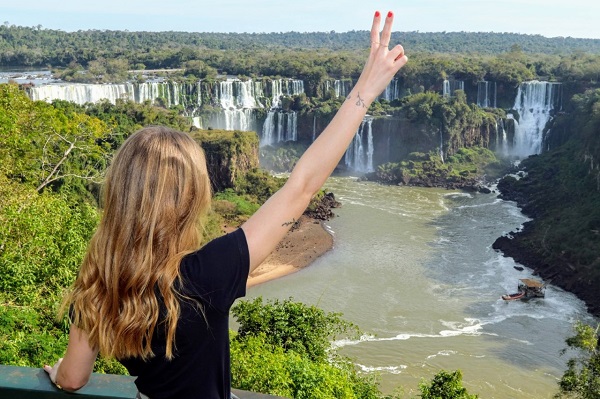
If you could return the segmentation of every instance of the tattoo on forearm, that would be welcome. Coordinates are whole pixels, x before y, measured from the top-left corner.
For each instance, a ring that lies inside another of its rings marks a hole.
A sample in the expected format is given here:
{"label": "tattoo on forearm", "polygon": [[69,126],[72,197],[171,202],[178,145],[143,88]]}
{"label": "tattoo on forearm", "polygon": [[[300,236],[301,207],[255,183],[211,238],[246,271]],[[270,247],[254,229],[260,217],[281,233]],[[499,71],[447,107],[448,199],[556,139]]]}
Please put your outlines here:
{"label": "tattoo on forearm", "polygon": [[292,221],[289,221],[282,224],[282,226],[287,227],[291,226],[290,231],[293,231],[299,227],[299,221],[294,218],[293,217]]}
{"label": "tattoo on forearm", "polygon": [[299,222],[294,218],[293,217],[292,221],[285,222],[281,225],[284,227],[285,227],[296,224],[297,223]]}
{"label": "tattoo on forearm", "polygon": [[[357,99],[355,105],[357,106],[361,106],[364,108],[368,108],[364,101],[361,97],[359,91],[357,94]],[[345,98],[349,100],[351,99],[351,95],[350,94]]]}

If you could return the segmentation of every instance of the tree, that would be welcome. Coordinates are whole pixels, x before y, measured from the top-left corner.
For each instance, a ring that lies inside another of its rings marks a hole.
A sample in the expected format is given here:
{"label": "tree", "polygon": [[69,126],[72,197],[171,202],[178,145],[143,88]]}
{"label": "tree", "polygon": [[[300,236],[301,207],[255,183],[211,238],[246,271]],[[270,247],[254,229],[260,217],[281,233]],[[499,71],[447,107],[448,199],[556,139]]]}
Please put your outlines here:
{"label": "tree", "polygon": [[[559,382],[560,393],[555,396],[558,398],[567,397],[571,398],[592,399],[600,399],[600,356],[599,335],[600,324],[594,328],[581,322],[577,322],[574,326],[575,335],[566,339],[567,346],[580,351],[579,357],[572,358],[567,362],[568,367]],[[561,352],[566,353],[566,349]]]}
{"label": "tree", "polygon": [[460,370],[449,372],[442,370],[434,376],[430,384],[423,380],[419,385],[422,399],[476,399],[479,397],[473,394],[469,394],[466,389],[462,385],[462,374]]}
{"label": "tree", "polygon": [[338,334],[350,332],[358,333],[356,326],[342,319],[339,313],[326,313],[317,307],[295,302],[290,298],[283,301],[275,300],[264,304],[261,296],[251,301],[242,301],[232,308],[232,315],[236,318],[240,325],[236,339],[243,340],[264,334],[267,343],[282,348],[286,351],[293,351],[314,361],[326,361],[331,339],[335,338]]}
{"label": "tree", "polygon": [[84,114],[74,107],[67,109],[59,109],[42,101],[32,102],[16,84],[0,85],[0,173],[15,181],[29,184],[41,191],[50,186],[57,189],[63,186],[82,186],[82,182],[99,181],[108,162],[110,151],[111,132],[102,121]]}

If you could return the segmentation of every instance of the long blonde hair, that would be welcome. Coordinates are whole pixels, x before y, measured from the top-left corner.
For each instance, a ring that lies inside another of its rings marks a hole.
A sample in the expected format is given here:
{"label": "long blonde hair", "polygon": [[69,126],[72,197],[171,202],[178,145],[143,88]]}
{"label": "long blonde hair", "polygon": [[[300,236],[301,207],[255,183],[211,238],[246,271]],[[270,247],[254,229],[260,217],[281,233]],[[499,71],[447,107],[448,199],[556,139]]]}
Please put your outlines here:
{"label": "long blonde hair", "polygon": [[62,311],[73,306],[72,323],[88,333],[90,346],[99,349],[101,355],[115,358],[140,357],[144,359],[152,358],[151,339],[159,321],[159,304],[157,295],[161,296],[167,311],[164,326],[166,333],[166,357],[172,359],[175,342],[175,333],[180,310],[175,283],[180,278],[179,265],[182,258],[200,247],[202,230],[200,219],[210,206],[211,192],[204,153],[201,147],[187,134],[164,127],[151,126],[140,130],[126,140],[116,154],[108,170],[103,190],[103,213],[99,226],[92,239],[72,290],[63,303]]}

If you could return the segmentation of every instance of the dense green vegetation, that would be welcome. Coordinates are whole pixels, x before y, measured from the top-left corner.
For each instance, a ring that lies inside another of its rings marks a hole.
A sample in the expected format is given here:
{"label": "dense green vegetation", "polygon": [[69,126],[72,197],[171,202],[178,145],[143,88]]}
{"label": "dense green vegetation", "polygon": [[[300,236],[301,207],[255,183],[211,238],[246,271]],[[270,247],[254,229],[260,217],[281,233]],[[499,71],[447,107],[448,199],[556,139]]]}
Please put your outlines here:
{"label": "dense green vegetation", "polygon": [[568,348],[575,349],[580,351],[578,357],[569,359],[568,364],[568,368],[559,382],[560,392],[556,397],[591,399],[600,399],[600,348],[599,335],[600,323],[596,328],[577,322],[574,327],[575,335],[566,340]]}
{"label": "dense green vegetation", "polygon": [[[205,33],[183,32],[139,32],[92,30],[71,32],[33,27],[17,26],[6,24],[0,26],[0,65],[42,65],[65,66],[74,61],[86,65],[91,61],[103,58],[128,60],[132,66],[141,63],[150,68],[173,67],[175,63],[181,63],[192,60],[203,59],[197,54],[210,50],[240,54],[267,50],[272,53],[281,49],[304,50],[327,49],[338,52],[344,50],[350,52],[365,48],[368,44],[368,31],[302,33],[296,32],[274,33]],[[479,33],[457,32],[426,33],[416,32],[397,32],[393,35],[413,52],[456,54],[474,53],[487,54],[503,53],[512,48],[517,48],[527,53],[546,54],[600,53],[600,40],[568,38],[548,38],[538,35],[527,35],[507,33]]]}
{"label": "dense green vegetation", "polygon": [[[283,76],[304,79],[308,96],[321,96],[319,84],[326,77],[354,79],[359,76],[367,51],[368,31],[357,31],[342,33],[300,33],[296,32],[261,34],[166,32],[88,31],[66,32],[35,27],[22,27],[5,24],[0,26],[0,66],[33,66],[52,67],[65,81],[96,82],[121,82],[127,79],[141,81],[143,69],[168,68],[170,77],[178,79],[215,79],[217,73],[250,77],[265,76]],[[500,84],[499,93],[525,80],[540,78],[551,80],[597,82],[600,76],[600,40],[567,38],[547,38],[537,35],[524,35],[504,33],[469,33],[463,32],[445,33],[396,32],[395,36],[406,48],[412,61],[397,74],[403,81],[404,87],[414,93],[438,87],[441,81],[448,77],[463,80],[494,80]]]}
{"label": "dense green vegetation", "polygon": [[410,153],[408,160],[397,163],[387,163],[378,166],[376,171],[366,175],[367,179],[374,180],[388,184],[433,187],[460,188],[476,188],[483,183],[484,176],[491,180],[499,177],[509,167],[498,160],[490,150],[480,147],[460,148],[457,153],[451,156],[444,162],[438,153]]}

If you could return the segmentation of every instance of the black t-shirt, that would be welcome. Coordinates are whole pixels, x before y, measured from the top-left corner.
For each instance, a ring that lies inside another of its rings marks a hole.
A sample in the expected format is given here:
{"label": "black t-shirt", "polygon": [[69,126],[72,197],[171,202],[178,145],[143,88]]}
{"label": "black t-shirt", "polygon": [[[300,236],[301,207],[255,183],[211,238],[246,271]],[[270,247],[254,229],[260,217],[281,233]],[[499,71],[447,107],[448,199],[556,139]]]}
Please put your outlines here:
{"label": "black t-shirt", "polygon": [[139,391],[153,399],[172,398],[230,398],[229,310],[235,299],[245,295],[246,283],[249,271],[249,252],[243,229],[238,229],[233,232],[212,241],[196,252],[185,257],[182,261],[180,267],[183,285],[181,293],[199,301],[203,306],[204,316],[193,303],[184,300],[180,301],[181,315],[177,325],[174,358],[170,361],[165,358],[165,325],[158,323],[153,336],[151,344],[155,357],[145,362],[138,358],[120,359],[131,375],[137,376],[135,382]]}

